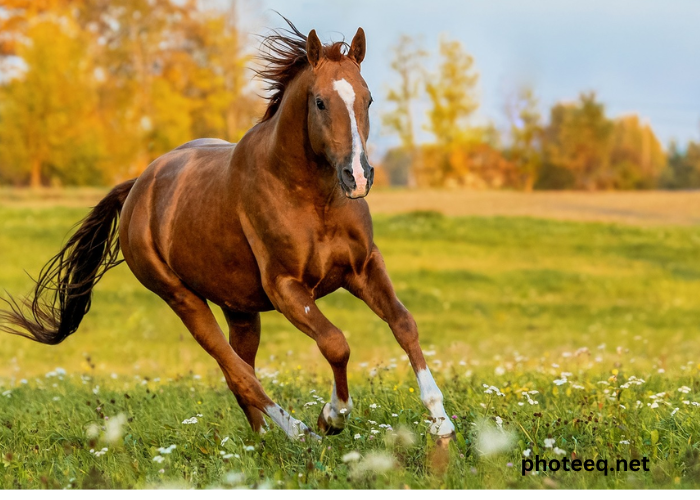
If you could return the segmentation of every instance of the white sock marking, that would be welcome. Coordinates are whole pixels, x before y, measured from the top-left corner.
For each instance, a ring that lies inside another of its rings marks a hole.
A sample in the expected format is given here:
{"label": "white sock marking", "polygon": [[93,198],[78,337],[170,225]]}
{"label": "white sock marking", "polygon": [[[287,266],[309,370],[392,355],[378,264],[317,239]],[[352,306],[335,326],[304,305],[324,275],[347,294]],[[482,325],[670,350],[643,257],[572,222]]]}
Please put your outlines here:
{"label": "white sock marking", "polygon": [[347,402],[340,401],[337,396],[335,384],[334,383],[330,404],[326,404],[323,409],[323,416],[327,422],[336,428],[345,428],[345,420],[352,410],[353,406],[352,398],[349,398]]}
{"label": "white sock marking", "polygon": [[455,429],[444,409],[443,404],[443,396],[440,390],[437,386],[429,369],[426,368],[416,373],[422,401],[426,407],[430,412],[433,419],[430,429],[431,434],[439,436],[445,436],[451,434]]}
{"label": "white sock marking", "polygon": [[311,435],[313,437],[319,438],[317,435],[309,431],[308,427],[302,422],[296,419],[277,404],[266,407],[266,413],[290,438],[297,439],[307,434]]}
{"label": "white sock marking", "polygon": [[362,145],[356,120],[354,110],[355,93],[352,85],[344,79],[333,81],[333,86],[346,105],[350,117],[352,141],[352,168],[353,174],[356,184],[356,189],[350,194],[357,195],[365,195],[367,181],[361,162]]}

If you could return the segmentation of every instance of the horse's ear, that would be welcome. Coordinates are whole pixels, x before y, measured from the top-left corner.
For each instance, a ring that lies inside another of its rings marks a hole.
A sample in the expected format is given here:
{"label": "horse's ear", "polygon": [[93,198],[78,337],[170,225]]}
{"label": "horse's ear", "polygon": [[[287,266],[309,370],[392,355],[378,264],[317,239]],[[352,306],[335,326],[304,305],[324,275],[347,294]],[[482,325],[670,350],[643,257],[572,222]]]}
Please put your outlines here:
{"label": "horse's ear", "polygon": [[315,31],[316,30],[311,30],[307,38],[307,43],[306,48],[307,56],[308,60],[312,67],[316,67],[320,59],[323,48],[321,43]]}
{"label": "horse's ear", "polygon": [[352,41],[349,52],[349,56],[353,59],[359,64],[362,62],[365,56],[366,48],[366,42],[364,30],[360,27],[357,31]]}

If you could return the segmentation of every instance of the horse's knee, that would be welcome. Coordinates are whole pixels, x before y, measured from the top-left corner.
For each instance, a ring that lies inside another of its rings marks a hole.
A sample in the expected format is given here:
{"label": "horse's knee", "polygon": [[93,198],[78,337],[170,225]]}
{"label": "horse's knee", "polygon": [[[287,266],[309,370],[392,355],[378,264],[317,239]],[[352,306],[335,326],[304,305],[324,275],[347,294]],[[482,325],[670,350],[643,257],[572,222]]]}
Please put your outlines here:
{"label": "horse's knee", "polygon": [[350,356],[350,348],[344,335],[339,329],[335,329],[317,338],[317,344],[321,352],[331,365],[340,366],[346,366]]}
{"label": "horse's knee", "polygon": [[404,309],[403,309],[402,313],[398,315],[394,322],[390,325],[395,336],[401,347],[405,350],[417,344],[419,340],[419,336],[416,323],[411,313]]}

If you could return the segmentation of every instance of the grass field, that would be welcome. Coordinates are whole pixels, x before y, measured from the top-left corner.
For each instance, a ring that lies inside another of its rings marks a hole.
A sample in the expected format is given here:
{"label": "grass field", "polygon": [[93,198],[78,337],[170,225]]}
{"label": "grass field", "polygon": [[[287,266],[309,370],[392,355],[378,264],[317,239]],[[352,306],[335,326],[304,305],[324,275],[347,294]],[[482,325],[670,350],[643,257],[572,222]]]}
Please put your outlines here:
{"label": "grass field", "polygon": [[[321,310],[347,334],[352,351],[348,375],[355,406],[346,432],[320,442],[290,443],[277,428],[262,437],[253,434],[224,383],[216,363],[201,350],[169,308],[139,284],[124,265],[110,272],[96,289],[92,309],[77,333],[59,346],[45,346],[5,335],[0,341],[0,488],[197,487],[347,488],[352,487],[468,488],[615,487],[700,488],[700,228],[696,224],[639,226],[517,217],[447,217],[430,211],[375,216],[375,235],[402,301],[415,315],[428,359],[458,430],[458,440],[450,446],[448,466],[444,467],[429,435],[413,374],[387,327],[361,303],[342,290],[320,301]],[[331,388],[331,374],[314,343],[275,313],[265,313],[257,373],[272,398],[312,426]],[[68,230],[86,211],[66,203],[0,203],[0,286],[17,295],[27,292],[32,284],[23,269],[34,275],[58,249]],[[520,473],[523,454],[614,461],[649,457],[650,472],[560,472]],[[197,424],[182,423],[197,416]]]}

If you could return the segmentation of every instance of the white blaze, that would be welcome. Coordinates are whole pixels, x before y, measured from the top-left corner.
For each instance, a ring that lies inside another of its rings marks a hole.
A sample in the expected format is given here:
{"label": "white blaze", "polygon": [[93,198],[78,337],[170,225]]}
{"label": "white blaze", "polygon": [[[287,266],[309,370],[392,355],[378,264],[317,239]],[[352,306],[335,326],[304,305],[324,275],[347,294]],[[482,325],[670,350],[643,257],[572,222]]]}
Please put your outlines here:
{"label": "white blaze", "polygon": [[365,177],[361,162],[362,144],[354,111],[355,92],[351,84],[344,79],[333,81],[333,87],[339,95],[345,104],[349,113],[351,129],[352,143],[352,171],[356,184],[356,188],[352,193],[364,194],[366,190],[367,179]]}

